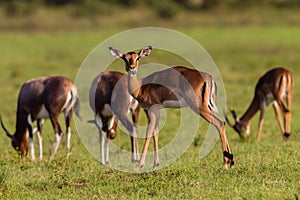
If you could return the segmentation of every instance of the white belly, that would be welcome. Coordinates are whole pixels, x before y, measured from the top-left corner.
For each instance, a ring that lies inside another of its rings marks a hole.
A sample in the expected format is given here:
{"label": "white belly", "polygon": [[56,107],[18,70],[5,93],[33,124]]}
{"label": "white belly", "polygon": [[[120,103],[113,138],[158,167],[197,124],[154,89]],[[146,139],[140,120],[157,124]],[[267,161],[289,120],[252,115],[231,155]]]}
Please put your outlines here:
{"label": "white belly", "polygon": [[44,105],[43,104],[37,116],[37,119],[45,118],[49,118],[49,114]]}
{"label": "white belly", "polygon": [[113,114],[111,107],[109,104],[105,104],[103,110],[101,112],[102,115],[105,116],[112,116]]}
{"label": "white belly", "polygon": [[168,100],[163,102],[162,106],[166,108],[179,108],[186,107],[188,106],[186,102],[183,98],[180,98],[180,99],[176,101],[177,100]]}
{"label": "white belly", "polygon": [[274,100],[274,95],[273,97],[272,93],[268,93],[265,98],[265,104],[266,106],[270,105],[270,102],[271,104]]}

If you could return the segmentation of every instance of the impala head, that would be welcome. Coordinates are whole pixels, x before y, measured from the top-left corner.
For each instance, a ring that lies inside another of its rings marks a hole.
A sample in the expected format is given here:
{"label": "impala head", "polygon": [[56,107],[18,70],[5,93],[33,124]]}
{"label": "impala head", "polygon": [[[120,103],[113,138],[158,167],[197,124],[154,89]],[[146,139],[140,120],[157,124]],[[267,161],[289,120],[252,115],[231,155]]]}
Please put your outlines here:
{"label": "impala head", "polygon": [[235,123],[234,124],[230,122],[226,114],[227,113],[224,113],[225,117],[225,119],[228,125],[234,129],[239,135],[242,139],[247,139],[249,135],[250,131],[250,127],[249,125],[242,122],[237,116],[234,110],[231,110],[231,112],[232,116],[235,121]]}
{"label": "impala head", "polygon": [[111,47],[109,47],[109,49],[112,55],[118,58],[120,58],[124,60],[127,73],[129,71],[134,74],[136,73],[139,65],[139,59],[143,57],[145,57],[149,55],[152,49],[152,46],[146,46],[146,47],[142,49],[137,53],[134,52],[122,53],[118,50]]}
{"label": "impala head", "polygon": [[22,134],[22,135],[21,139],[18,138],[16,133],[12,134],[7,130],[3,123],[1,115],[0,116],[0,122],[3,129],[7,136],[11,139],[11,143],[14,149],[24,157],[27,155],[28,151],[28,145],[26,135],[26,133]]}

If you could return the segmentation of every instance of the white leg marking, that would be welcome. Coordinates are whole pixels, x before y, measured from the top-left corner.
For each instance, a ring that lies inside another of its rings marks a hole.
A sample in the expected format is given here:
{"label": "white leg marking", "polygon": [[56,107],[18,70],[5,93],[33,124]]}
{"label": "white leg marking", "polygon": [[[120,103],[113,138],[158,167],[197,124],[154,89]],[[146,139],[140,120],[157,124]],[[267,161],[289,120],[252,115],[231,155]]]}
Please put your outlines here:
{"label": "white leg marking", "polygon": [[71,129],[72,128],[68,127],[66,135],[66,140],[67,152],[67,156],[71,155],[70,154],[70,147],[71,133]]}
{"label": "white leg marking", "polygon": [[39,157],[41,161],[42,159],[43,153],[42,138],[41,133],[38,131],[37,130],[37,134],[39,145]]}
{"label": "white leg marking", "polygon": [[132,134],[134,138],[134,142],[133,147],[134,148],[133,152],[134,150],[133,155],[133,161],[138,161],[140,158],[138,151],[138,146],[137,135],[138,137],[137,130],[137,129],[134,125],[133,129],[133,133]]}
{"label": "white leg marking", "polygon": [[105,144],[106,150],[105,148],[106,152],[106,156],[105,163],[107,164],[109,161],[109,141],[108,137],[103,136],[105,137]]}
{"label": "white leg marking", "polygon": [[98,128],[99,134],[100,150],[100,162],[103,164],[105,164],[104,146],[104,139],[102,131],[102,121],[99,115],[96,115],[95,117],[96,125]]}
{"label": "white leg marking", "polygon": [[35,155],[34,146],[34,142],[33,137],[29,137],[30,144],[30,148],[32,160],[35,160]]}
{"label": "white leg marking", "polygon": [[63,134],[62,132],[60,136],[57,132],[55,135],[55,141],[53,147],[52,153],[50,158],[52,159],[53,157],[57,152],[58,148],[60,144],[61,138]]}

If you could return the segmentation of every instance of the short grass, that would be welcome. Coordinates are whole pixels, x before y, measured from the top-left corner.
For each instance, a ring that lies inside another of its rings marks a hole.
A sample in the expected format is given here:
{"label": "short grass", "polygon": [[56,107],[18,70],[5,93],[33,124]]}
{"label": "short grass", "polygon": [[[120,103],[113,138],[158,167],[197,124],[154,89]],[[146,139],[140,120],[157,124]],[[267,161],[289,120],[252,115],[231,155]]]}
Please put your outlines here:
{"label": "short grass", "polygon": [[[1,152],[0,157],[0,197],[6,199],[157,199],[299,199],[300,193],[300,164],[299,107],[300,96],[298,90],[300,75],[299,67],[300,59],[300,27],[280,26],[265,26],[205,27],[177,29],[198,41],[210,54],[216,63],[222,75],[226,90],[228,107],[234,108],[240,116],[251,101],[256,81],[267,69],[279,66],[284,66],[293,72],[295,77],[295,87],[292,111],[292,135],[288,141],[283,141],[271,108],[267,108],[261,142],[255,142],[255,135],[257,128],[257,116],[253,122],[251,138],[246,142],[241,141],[233,130],[227,127],[227,133],[231,147],[235,157],[235,168],[227,170],[222,169],[222,156],[219,141],[211,153],[203,159],[199,159],[199,150],[204,137],[203,131],[207,125],[201,118],[201,126],[193,143],[188,149],[177,161],[162,169],[151,173],[133,174],[117,171],[102,165],[90,155],[82,143],[73,124],[72,153],[70,159],[65,158],[65,144],[63,140],[58,153],[54,160],[50,162],[48,156],[54,137],[50,123],[46,121],[44,136],[44,161],[33,161],[29,159],[20,159],[11,146],[9,140],[4,134],[0,135]],[[65,75],[74,80],[78,69],[87,54],[99,43],[111,35],[119,32],[116,30],[104,31],[42,33],[44,32],[30,33],[8,32],[0,34],[0,50],[1,54],[0,65],[1,72],[0,111],[8,129],[13,131],[15,123],[16,102],[19,88],[23,82],[34,77],[46,75]],[[168,134],[178,122],[178,111],[167,110],[168,118],[165,126],[161,134],[161,146],[168,141]],[[165,57],[155,54],[155,48],[149,58],[172,65],[179,64],[170,57]],[[125,148],[129,149],[129,137],[121,132],[115,140],[123,144]],[[94,140],[98,140],[98,135],[95,131]],[[141,148],[143,140],[139,140]],[[88,97],[82,97],[84,102]]]}

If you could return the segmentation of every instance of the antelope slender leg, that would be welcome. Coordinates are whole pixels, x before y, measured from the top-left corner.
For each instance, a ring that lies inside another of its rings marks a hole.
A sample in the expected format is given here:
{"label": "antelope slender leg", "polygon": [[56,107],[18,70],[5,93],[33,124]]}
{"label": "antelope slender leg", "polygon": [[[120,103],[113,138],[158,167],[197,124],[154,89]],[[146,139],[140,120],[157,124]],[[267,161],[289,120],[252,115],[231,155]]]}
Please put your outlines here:
{"label": "antelope slender leg", "polygon": [[291,88],[290,91],[287,92],[286,99],[286,110],[282,109],[284,118],[284,130],[283,135],[285,139],[289,137],[291,133],[291,111],[290,111],[292,100],[292,92],[293,88]]}
{"label": "antelope slender leg", "polygon": [[156,127],[154,133],[153,140],[154,138],[154,167],[152,168],[157,169],[155,168],[159,166],[159,162],[158,147],[158,127]]}
{"label": "antelope slender leg", "polygon": [[263,128],[264,116],[264,109],[260,109],[260,113],[259,122],[257,136],[257,141],[259,141],[261,136],[262,126]]}
{"label": "antelope slender leg", "polygon": [[154,143],[154,167],[152,168],[156,169],[159,165],[159,161],[158,148],[158,140],[159,126],[160,110],[158,110],[156,114],[156,120],[157,118],[154,131],[153,135]]}
{"label": "antelope slender leg", "polygon": [[139,158],[138,143],[137,136],[138,138],[137,126],[139,114],[140,109],[139,105],[135,110],[131,111],[132,113],[133,129],[133,134],[132,132],[133,136],[133,161],[137,161],[141,158]]}
{"label": "antelope slender leg", "polygon": [[106,152],[105,160],[105,164],[108,164],[109,160],[109,146],[110,142],[109,138],[104,136],[105,142],[105,154]]}
{"label": "antelope slender leg", "polygon": [[277,101],[274,101],[273,106],[275,113],[276,118],[280,127],[282,134],[284,134],[284,128],[282,122],[282,120],[280,114],[280,109],[278,104]]}
{"label": "antelope slender leg", "polygon": [[50,118],[52,125],[54,129],[55,135],[55,140],[53,145],[52,152],[50,158],[51,159],[53,159],[54,156],[57,152],[58,148],[60,144],[63,133],[62,134],[61,128],[58,121],[58,115],[56,115],[52,116],[54,115],[50,116]]}
{"label": "antelope slender leg", "polygon": [[35,156],[34,141],[33,134],[32,123],[32,119],[30,113],[27,117],[28,126],[27,124],[27,126],[29,139],[31,156],[32,160],[35,160]]}
{"label": "antelope slender leg", "polygon": [[148,125],[146,133],[146,137],[144,145],[142,152],[142,154],[138,164],[135,169],[137,171],[144,166],[146,154],[148,150],[149,144],[154,130],[156,125],[156,119],[156,115],[153,111],[155,110],[149,109],[147,113],[148,121]]}
{"label": "antelope slender leg", "polygon": [[[129,119],[128,119],[126,114],[123,114],[119,113],[118,118],[120,121],[125,127],[128,131],[130,135],[131,144],[132,158],[132,162],[135,162],[139,160],[138,152],[137,135],[136,129],[132,124]],[[132,117],[134,121],[134,117],[132,115]]]}
{"label": "antelope slender leg", "polygon": [[62,135],[64,134],[60,133],[55,133],[55,140],[53,145],[52,152],[50,158],[51,159],[53,159],[54,155],[56,154],[61,141]]}
{"label": "antelope slender leg", "polygon": [[214,113],[201,110],[200,113],[201,116],[210,123],[215,126],[219,133],[221,141],[223,153],[224,167],[226,169],[228,168],[228,164],[230,164],[230,167],[235,164],[234,163],[233,159],[233,155],[231,152],[226,134],[226,129],[225,122],[224,122],[220,119]]}
{"label": "antelope slender leg", "polygon": [[72,108],[68,113],[65,113],[66,129],[66,145],[67,157],[69,157],[70,153],[70,149],[71,133],[71,129],[70,124],[72,116],[73,110],[72,112]]}
{"label": "antelope slender leg", "polygon": [[[29,130],[29,138],[30,148],[31,156],[32,160],[35,160],[35,156],[34,141],[33,134],[32,133],[31,134]],[[32,129],[30,130],[32,131]]]}
{"label": "antelope slender leg", "polygon": [[42,128],[44,121],[43,119],[38,119],[37,122],[37,135],[39,146],[39,156],[40,160],[42,160],[43,154],[43,148],[42,139],[43,141],[42,136]]}
{"label": "antelope slender leg", "polygon": [[100,149],[100,162],[103,164],[105,164],[104,146],[104,138],[102,130],[102,121],[99,115],[97,114],[95,117],[96,125],[98,128],[99,133]]}

